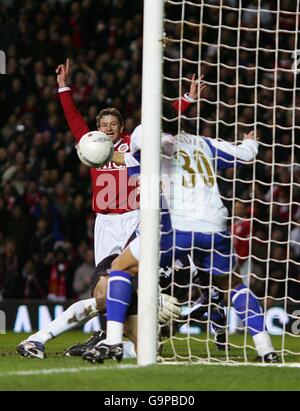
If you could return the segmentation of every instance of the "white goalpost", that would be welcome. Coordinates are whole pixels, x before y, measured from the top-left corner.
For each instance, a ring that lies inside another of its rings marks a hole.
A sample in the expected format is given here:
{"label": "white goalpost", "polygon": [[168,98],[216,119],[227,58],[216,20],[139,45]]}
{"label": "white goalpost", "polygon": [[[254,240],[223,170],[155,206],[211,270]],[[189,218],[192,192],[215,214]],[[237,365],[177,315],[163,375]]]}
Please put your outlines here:
{"label": "white goalpost", "polygon": [[157,313],[158,287],[159,246],[160,192],[160,153],[161,119],[162,71],[163,1],[164,0],[144,0],[144,27],[143,60],[142,107],[142,132],[141,167],[141,188],[140,197],[141,219],[141,232],[139,278],[138,325],[138,351],[137,356],[139,365],[146,365],[155,363],[157,354]]}
{"label": "white goalpost", "polygon": [[[179,298],[185,318],[170,323],[170,333],[157,324],[158,276],[159,260],[160,210],[160,147],[162,122],[175,125],[175,134],[184,130],[198,136],[205,136],[237,144],[242,142],[244,134],[254,130],[259,142],[259,154],[252,163],[239,165],[220,171],[215,170],[222,200],[229,211],[228,228],[232,241],[232,250],[238,262],[231,272],[239,277],[257,298],[262,309],[265,328],[268,332],[281,363],[298,363],[300,356],[300,107],[300,0],[144,0],[144,39],[142,116],[143,138],[141,169],[141,252],[139,278],[138,333],[138,363],[142,365],[183,361],[217,363],[254,363],[257,354],[250,336],[229,302],[225,304],[212,293],[220,291],[210,276],[206,282],[201,280],[201,273],[197,263],[185,262],[188,284],[178,281],[179,268],[175,263],[175,247],[173,251],[173,264],[167,277],[173,279],[169,285],[160,284],[161,290]],[[162,113],[162,105],[170,105],[189,91],[194,72],[198,79],[203,75],[206,88],[185,111],[181,102],[177,111]],[[221,327],[226,331],[227,341],[222,352],[216,349],[213,309],[220,307],[226,313],[226,324]],[[194,315],[199,304],[207,305],[207,312],[198,317]]]}

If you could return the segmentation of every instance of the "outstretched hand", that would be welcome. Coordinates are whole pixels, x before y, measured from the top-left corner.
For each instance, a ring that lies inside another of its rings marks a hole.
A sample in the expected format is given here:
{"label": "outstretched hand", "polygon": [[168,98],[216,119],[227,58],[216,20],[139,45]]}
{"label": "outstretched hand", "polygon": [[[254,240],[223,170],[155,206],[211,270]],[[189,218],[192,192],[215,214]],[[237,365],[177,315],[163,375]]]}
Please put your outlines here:
{"label": "outstretched hand", "polygon": [[253,130],[248,133],[244,133],[244,140],[248,139],[252,140],[256,140],[255,132]]}
{"label": "outstretched hand", "polygon": [[168,295],[163,293],[160,293],[159,298],[159,311],[158,316],[160,324],[165,324],[172,320],[180,318],[181,312],[180,305],[177,299],[177,298]]}
{"label": "outstretched hand", "polygon": [[[189,92],[189,96],[195,100],[197,100],[202,93],[206,86],[203,81],[204,75],[201,75],[200,79],[196,80],[196,74],[193,74],[191,82],[191,84]],[[198,97],[198,93],[199,91],[199,95]]]}
{"label": "outstretched hand", "polygon": [[57,78],[57,82],[60,88],[61,87],[66,87],[67,85],[68,78],[70,71],[70,62],[69,58],[67,58],[65,64],[62,64],[58,66],[56,70]]}

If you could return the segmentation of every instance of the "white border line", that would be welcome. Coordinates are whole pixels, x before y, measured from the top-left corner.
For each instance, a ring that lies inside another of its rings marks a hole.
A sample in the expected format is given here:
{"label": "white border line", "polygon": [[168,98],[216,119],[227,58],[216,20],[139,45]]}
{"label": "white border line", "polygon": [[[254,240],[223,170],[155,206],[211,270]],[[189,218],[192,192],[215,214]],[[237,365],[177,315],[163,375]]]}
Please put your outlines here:
{"label": "white border line", "polygon": [[[65,368],[55,368],[35,370],[12,371],[0,373],[0,377],[21,376],[35,376],[57,374],[70,374],[82,372],[101,371],[113,370],[132,369],[137,369],[146,367],[133,364],[116,365],[106,366],[95,364],[87,367]],[[175,366],[195,366],[204,365],[208,366],[215,365],[219,366],[238,367],[242,366],[263,367],[290,368],[300,368],[300,363],[276,363],[272,364],[266,363],[243,363],[239,362],[227,363],[214,363],[210,362],[200,361],[196,363],[184,362],[172,362],[156,365],[163,366],[168,365]]]}
{"label": "white border line", "polygon": [[94,371],[109,370],[117,370],[124,369],[139,368],[137,365],[131,364],[116,366],[104,366],[97,364],[92,365],[88,367],[64,368],[53,368],[37,370],[12,371],[0,373],[0,377],[19,376],[23,376],[46,375],[57,374],[68,373],[73,373]]}

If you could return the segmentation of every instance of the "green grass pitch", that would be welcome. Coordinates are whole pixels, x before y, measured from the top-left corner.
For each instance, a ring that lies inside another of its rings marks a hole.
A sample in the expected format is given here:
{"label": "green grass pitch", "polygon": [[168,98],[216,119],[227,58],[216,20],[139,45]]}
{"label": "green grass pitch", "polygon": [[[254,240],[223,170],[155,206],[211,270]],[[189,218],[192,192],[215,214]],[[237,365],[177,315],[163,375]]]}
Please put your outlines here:
{"label": "green grass pitch", "polygon": [[[79,331],[72,331],[48,343],[46,360],[22,358],[15,353],[15,347],[27,335],[10,333],[0,336],[0,390],[75,390],[152,391],[156,390],[163,391],[239,390],[300,390],[300,367],[255,366],[253,350],[250,349],[249,360],[253,361],[253,365],[247,366],[208,365],[204,364],[180,364],[188,348],[194,356],[206,357],[207,345],[195,338],[189,339],[189,343],[179,335],[172,344],[166,343],[163,351],[167,357],[173,358],[174,345],[180,357],[176,358],[179,363],[175,365],[160,364],[146,367],[137,367],[133,360],[124,360],[120,365],[111,360],[102,365],[94,365],[85,362],[80,358],[67,358],[62,355],[63,350],[73,343],[84,340],[87,336]],[[300,351],[299,338],[288,337],[286,343],[289,349],[295,352]],[[233,361],[241,361],[243,357],[243,350],[239,348],[231,348],[230,357]],[[239,335],[230,336],[230,342],[236,345],[242,345],[244,339]],[[210,343],[210,352],[212,357],[221,360],[224,356],[215,350],[213,343]],[[300,357],[286,354],[286,361],[300,364]],[[273,337],[276,348],[280,349],[281,337]]]}

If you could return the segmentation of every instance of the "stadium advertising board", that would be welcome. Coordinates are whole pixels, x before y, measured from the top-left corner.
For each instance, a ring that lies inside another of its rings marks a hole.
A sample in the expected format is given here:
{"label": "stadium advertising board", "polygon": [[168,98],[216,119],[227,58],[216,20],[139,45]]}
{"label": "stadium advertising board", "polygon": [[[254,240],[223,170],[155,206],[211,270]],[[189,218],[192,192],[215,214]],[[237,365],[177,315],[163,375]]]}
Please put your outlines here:
{"label": "stadium advertising board", "polygon": [[[4,334],[8,330],[16,332],[26,332],[30,333],[35,330],[40,330],[59,315],[75,301],[69,300],[62,303],[52,302],[45,300],[34,300],[30,301],[20,300],[8,300],[0,302],[0,334]],[[286,312],[281,306],[275,306],[267,310],[266,317],[266,327],[271,335],[282,335],[285,330],[295,335],[300,335],[300,322],[299,318],[300,310],[300,305],[290,305]],[[231,308],[228,316],[229,333],[234,334],[240,329],[241,324],[234,310]],[[86,323],[83,327],[83,332],[91,332],[100,329],[100,322],[97,316]],[[189,327],[183,325],[180,330],[183,333],[188,333],[197,334],[201,333],[201,329],[196,322]]]}

